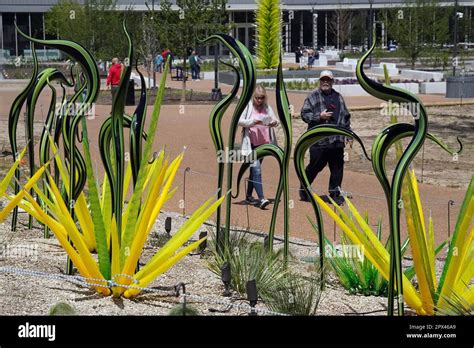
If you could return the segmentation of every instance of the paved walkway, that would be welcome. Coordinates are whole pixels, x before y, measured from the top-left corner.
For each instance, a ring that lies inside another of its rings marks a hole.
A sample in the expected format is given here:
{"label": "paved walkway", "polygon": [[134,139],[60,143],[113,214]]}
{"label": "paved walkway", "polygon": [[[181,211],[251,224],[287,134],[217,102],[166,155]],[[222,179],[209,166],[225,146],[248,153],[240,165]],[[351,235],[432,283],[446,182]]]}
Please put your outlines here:
{"label": "paved walkway", "polygon": [[[362,96],[358,97],[344,97],[349,108],[381,107],[380,106],[382,102],[381,100],[371,96]],[[461,101],[459,99],[447,98],[443,95],[426,95],[420,94],[419,96],[425,105],[445,104],[457,104]],[[187,81],[186,87],[198,91],[210,92],[214,87],[214,80],[202,80],[200,81]],[[288,96],[290,103],[295,106],[295,112],[299,113],[299,110],[303,103],[308,93],[304,91],[298,92],[288,91]],[[177,88],[181,88],[182,84],[182,81],[172,81],[169,79],[166,86]],[[231,89],[231,85],[221,84],[219,86],[223,93],[228,93]],[[275,102],[274,93],[268,92],[271,104]],[[474,98],[466,98],[461,102],[466,103],[474,103]],[[315,69],[315,77],[320,76]]]}
{"label": "paved walkway", "polygon": [[[217,186],[217,166],[215,152],[208,128],[208,121],[212,105],[165,105],[162,108],[156,137],[155,150],[165,147],[174,157],[186,147],[186,152],[180,174],[176,177],[175,184],[180,188],[164,209],[179,212],[183,212],[184,176],[184,169],[189,166],[190,170],[186,175],[186,199],[184,208],[188,214],[195,210],[199,205],[216,192]],[[387,209],[382,190],[375,177],[376,176],[346,171],[344,181],[344,189],[354,194],[354,203],[361,211],[370,210],[371,224],[375,225],[378,216],[383,216],[384,234],[387,235]],[[430,212],[435,219],[436,242],[440,242],[447,237],[447,204],[450,199],[461,203],[464,192],[459,189],[420,184],[420,189],[425,213]],[[299,185],[292,164],[290,170],[291,225],[290,223],[291,236],[314,239],[315,235],[307,220],[307,216],[315,219],[310,204],[298,201],[297,189]],[[264,210],[237,204],[245,197],[242,193],[233,205],[232,223],[265,231],[269,228],[272,204]],[[274,197],[276,186],[279,181],[277,163],[272,159],[265,159],[263,167],[263,177],[266,197]],[[99,127],[110,110],[110,106],[98,105],[96,109],[97,118],[89,121],[89,131],[92,143],[96,143]],[[9,108],[19,90],[0,90],[0,120],[5,127]],[[370,97],[346,98],[349,107],[366,106],[380,106],[380,100]],[[40,98],[36,117],[39,123],[43,119],[49,103],[49,92],[45,92]],[[324,194],[327,188],[328,178],[328,170],[324,169],[313,186],[318,193]],[[213,81],[189,81],[186,86],[195,90],[210,91],[213,87]],[[300,93],[289,93],[290,101],[297,111],[301,108],[305,95]],[[334,228],[334,224],[329,218],[325,217],[326,234],[332,239],[341,232]],[[442,102],[447,100],[440,96],[421,96],[424,102]],[[223,128],[228,130],[230,115],[235,106],[232,104],[223,122]],[[453,226],[460,206],[456,204],[451,210],[451,225]],[[283,233],[282,206],[279,215],[277,229],[279,236]],[[168,81],[167,86],[179,88],[182,82]],[[97,147],[93,157],[101,168]],[[270,104],[275,105],[274,93],[269,92]],[[227,93],[231,86],[221,85],[223,92]],[[135,107],[126,107],[126,112],[132,112]],[[148,107],[148,120],[152,108]],[[234,167],[234,179],[238,168]]]}

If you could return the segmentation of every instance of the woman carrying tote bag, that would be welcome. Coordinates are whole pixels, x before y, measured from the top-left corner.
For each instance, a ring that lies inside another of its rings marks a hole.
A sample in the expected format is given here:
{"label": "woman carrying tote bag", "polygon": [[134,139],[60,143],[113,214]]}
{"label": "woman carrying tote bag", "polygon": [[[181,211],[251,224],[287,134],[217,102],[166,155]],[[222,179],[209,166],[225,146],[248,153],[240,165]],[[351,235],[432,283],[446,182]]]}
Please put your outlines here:
{"label": "woman carrying tote bag", "polygon": [[[257,85],[254,92],[252,99],[240,117],[238,125],[243,128],[242,133],[242,138],[241,155],[248,157],[257,146],[264,144],[272,143],[276,145],[276,138],[274,129],[279,123],[272,109],[267,102],[267,96],[265,88],[261,85]],[[261,170],[261,164],[263,159],[253,161],[250,167],[250,173],[246,195],[246,201],[250,204],[257,206],[262,210],[271,202],[264,197]],[[258,196],[258,200],[252,196],[254,188]]]}

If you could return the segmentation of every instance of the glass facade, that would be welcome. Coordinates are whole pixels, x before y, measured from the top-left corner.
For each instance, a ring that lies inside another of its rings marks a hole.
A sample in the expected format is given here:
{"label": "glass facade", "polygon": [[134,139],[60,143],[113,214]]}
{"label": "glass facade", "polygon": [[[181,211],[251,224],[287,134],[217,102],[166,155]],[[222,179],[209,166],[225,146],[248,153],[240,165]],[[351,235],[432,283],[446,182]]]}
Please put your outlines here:
{"label": "glass facade", "polygon": [[2,22],[3,26],[2,30],[3,38],[3,46],[2,48],[7,55],[12,56],[16,55],[16,34],[14,25],[15,15],[14,13],[2,13]]}
{"label": "glass facade", "polygon": [[[338,42],[336,33],[338,27],[334,24],[337,19],[336,10],[285,10],[283,12],[282,25],[282,38],[283,48],[288,52],[294,52],[298,46],[313,47],[316,41],[318,47],[329,46],[336,46]],[[0,14],[0,41],[2,52],[4,57],[24,55],[26,50],[31,50],[31,43],[16,32],[14,24],[16,22],[21,31],[38,38],[55,39],[57,35],[51,35],[44,32],[44,13],[39,12],[33,13],[24,12],[20,13],[4,12]],[[240,11],[229,11],[228,22],[233,25],[230,34],[244,43],[252,53],[255,53],[256,38],[255,11]],[[367,20],[366,10],[352,10],[350,37],[344,39],[344,45],[363,45],[367,42],[368,30],[367,25],[363,22]],[[467,47],[473,40],[472,19],[473,7],[465,7],[457,11],[464,12],[464,19],[460,20],[458,31],[458,42],[463,42]],[[214,56],[215,46],[206,46],[198,48],[201,54],[205,56]],[[377,36],[384,36],[382,43],[386,43],[389,37],[386,28],[377,25]],[[220,55],[228,55],[229,51],[221,45]],[[46,47],[37,47],[41,50]]]}
{"label": "glass facade", "polygon": [[[16,15],[16,19],[17,25],[22,32],[28,35],[30,34],[29,15],[28,13],[17,13]],[[31,49],[31,46],[29,41],[21,35],[17,33],[17,50],[16,55],[24,55],[24,50],[27,49]]]}

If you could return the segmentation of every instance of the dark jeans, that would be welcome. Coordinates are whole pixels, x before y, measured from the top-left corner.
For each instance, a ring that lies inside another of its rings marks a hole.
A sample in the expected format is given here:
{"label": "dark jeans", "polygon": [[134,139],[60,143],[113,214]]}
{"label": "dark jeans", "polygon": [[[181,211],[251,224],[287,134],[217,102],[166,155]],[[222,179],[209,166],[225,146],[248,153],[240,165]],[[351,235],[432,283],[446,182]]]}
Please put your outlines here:
{"label": "dark jeans", "polygon": [[[336,148],[326,148],[313,145],[310,148],[310,161],[305,171],[310,184],[314,181],[319,172],[321,172],[328,163],[330,171],[329,190],[330,196],[334,198],[340,195],[339,188],[341,187],[343,178],[344,156],[344,147]],[[302,184],[300,187],[300,198],[305,199],[307,195]]]}
{"label": "dark jeans", "polygon": [[193,81],[195,79],[200,79],[200,66],[198,65],[192,65],[191,67],[192,73],[192,77]]}
{"label": "dark jeans", "polygon": [[259,201],[260,200],[264,199],[263,186],[262,182],[261,169],[261,164],[263,160],[264,159],[262,159],[254,161],[250,167],[250,176],[249,176],[247,189],[246,198],[250,198],[252,195],[254,188],[258,196]]}

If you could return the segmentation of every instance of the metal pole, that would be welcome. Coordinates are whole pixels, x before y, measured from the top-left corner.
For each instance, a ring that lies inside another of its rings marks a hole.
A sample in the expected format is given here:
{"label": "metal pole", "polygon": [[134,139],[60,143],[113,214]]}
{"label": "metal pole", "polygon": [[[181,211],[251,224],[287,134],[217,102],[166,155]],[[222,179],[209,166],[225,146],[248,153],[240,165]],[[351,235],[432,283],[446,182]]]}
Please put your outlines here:
{"label": "metal pole", "polygon": [[349,30],[350,34],[348,39],[348,43],[351,51],[352,49],[352,19],[353,15],[352,12],[349,18]]}
{"label": "metal pole", "polygon": [[214,53],[214,76],[215,74],[214,81],[214,87],[212,90],[212,98],[210,98],[214,101],[217,101],[222,99],[222,93],[219,87],[218,86],[218,54],[220,50],[220,42],[219,44],[215,46]]}
{"label": "metal pole", "polygon": [[[43,40],[46,40],[45,29],[45,23],[44,12],[42,15],[42,22],[43,36]],[[46,49],[46,46],[43,46],[43,49]]]}
{"label": "metal pole", "polygon": [[456,71],[456,65],[455,60],[457,57],[457,4],[458,4],[457,0],[455,1],[454,10],[454,36],[453,55],[453,77],[455,77]]}
{"label": "metal pole", "polygon": [[185,203],[186,195],[185,197],[186,191],[186,173],[191,169],[190,167],[186,167],[185,171],[184,169],[183,180],[183,217],[185,217],[186,216],[185,211]]}
{"label": "metal pole", "polygon": [[[29,35],[31,38],[32,34],[31,21],[31,13],[28,13],[29,29]],[[32,43],[33,42],[29,41],[30,50],[32,50]]]}
{"label": "metal pole", "polygon": [[313,46],[317,51],[318,45],[318,27],[317,29],[318,23],[318,13],[313,10]]}
{"label": "metal pole", "polygon": [[[15,31],[15,43],[16,55],[18,58],[18,34],[16,29]],[[19,24],[17,22],[17,17],[15,12],[14,19],[16,24],[17,23],[18,26]]]}
{"label": "metal pole", "polygon": [[292,21],[294,13],[295,12],[289,11],[288,15],[289,21],[289,28],[288,32],[289,40],[289,51],[292,52]]}
{"label": "metal pole", "polygon": [[[373,24],[374,26],[373,19],[373,0],[370,0],[369,21],[369,47],[372,47],[373,41]],[[372,53],[369,57],[369,67],[372,68]]]}
{"label": "metal pole", "polygon": [[450,207],[454,205],[455,202],[453,200],[449,200],[448,203],[448,248],[451,242],[450,239],[451,230],[450,217]]}
{"label": "metal pole", "polygon": [[423,143],[422,150],[422,155],[421,172],[421,181],[423,184],[424,180],[424,145]]}
{"label": "metal pole", "polygon": [[327,17],[327,10],[325,13],[325,48],[327,47],[328,43],[328,32]]}
{"label": "metal pole", "polygon": [[[218,101],[222,99],[222,93],[218,85],[218,70],[219,66],[218,65],[218,61],[220,50],[220,43],[218,43],[214,48],[214,87],[212,90],[211,99],[214,101]],[[217,28],[218,25],[218,18],[216,15],[215,20],[216,20],[215,24]]]}
{"label": "metal pole", "polygon": [[304,31],[303,20],[304,22],[303,15],[303,11],[300,11],[300,45],[303,46],[304,44]]}
{"label": "metal pole", "polygon": [[[152,57],[153,76],[153,88],[156,89],[156,69],[154,61],[154,57]],[[154,22],[154,14],[155,14],[154,10],[154,6],[155,0],[152,0],[152,18],[151,18],[153,22]],[[158,52],[153,52],[153,54],[156,54]],[[153,25],[154,27],[154,24],[155,23],[150,23]]]}
{"label": "metal pole", "polygon": [[[246,208],[247,222],[247,230],[250,230],[250,224],[249,213],[249,209],[248,204],[246,204]],[[248,177],[245,181],[245,192],[247,192],[248,184]]]}
{"label": "metal pole", "polygon": [[0,32],[1,46],[2,51],[4,48],[3,30],[3,14],[0,14]]}

